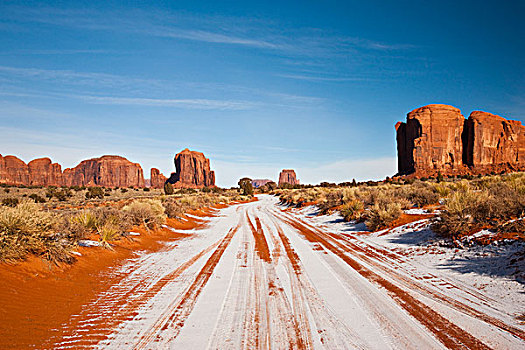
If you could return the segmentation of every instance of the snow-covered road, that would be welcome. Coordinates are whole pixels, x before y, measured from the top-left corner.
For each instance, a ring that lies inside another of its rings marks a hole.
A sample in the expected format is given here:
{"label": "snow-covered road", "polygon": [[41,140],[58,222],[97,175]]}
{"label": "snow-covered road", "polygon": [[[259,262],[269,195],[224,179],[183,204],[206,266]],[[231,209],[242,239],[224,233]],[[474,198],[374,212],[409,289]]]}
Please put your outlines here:
{"label": "snow-covered road", "polygon": [[64,324],[61,339],[52,339],[47,346],[56,348],[153,349],[309,349],[313,348],[342,349],[432,349],[443,348],[496,349],[525,348],[525,330],[508,314],[504,300],[494,300],[480,291],[407,263],[405,258],[386,246],[368,242],[355,235],[341,232],[335,224],[320,223],[313,218],[279,206],[276,198],[261,194],[258,201],[227,207],[209,219],[207,226],[190,234],[189,238],[168,243],[163,251],[140,254],[113,273],[126,276]]}

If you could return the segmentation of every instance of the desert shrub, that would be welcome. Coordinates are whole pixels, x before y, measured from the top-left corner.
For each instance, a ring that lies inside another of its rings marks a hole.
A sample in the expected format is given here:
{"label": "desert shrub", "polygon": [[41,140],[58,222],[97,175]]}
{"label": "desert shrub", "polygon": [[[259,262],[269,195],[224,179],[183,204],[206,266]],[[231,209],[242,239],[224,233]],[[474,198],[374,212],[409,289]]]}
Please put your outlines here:
{"label": "desert shrub", "polygon": [[89,187],[85,195],[87,199],[92,199],[96,198],[103,199],[104,195],[104,190],[100,187]]}
{"label": "desert shrub", "polygon": [[417,207],[421,208],[428,205],[435,204],[439,201],[439,195],[432,187],[428,186],[416,185],[406,187],[404,192],[406,197],[404,197]]}
{"label": "desert shrub", "polygon": [[363,210],[364,208],[364,204],[360,201],[356,199],[354,199],[344,204],[343,204],[339,210],[342,216],[344,217],[345,221],[359,221],[362,217]]}
{"label": "desert shrub", "polygon": [[164,209],[160,200],[150,199],[142,199],[140,200],[136,200],[129,204],[125,206],[122,210],[129,215],[132,223],[136,225],[140,225],[142,224],[148,229],[161,224],[165,223],[166,215]]}
{"label": "desert shrub", "polygon": [[73,217],[72,216],[71,221],[77,223],[88,231],[92,231],[91,232],[96,230],[99,222],[97,217],[94,213],[94,212],[88,210],[84,210],[77,214]]}
{"label": "desert shrub", "polygon": [[325,198],[322,202],[318,204],[318,206],[322,213],[326,213],[331,209],[342,204],[343,204],[343,192],[339,190],[334,190],[326,194]]}
{"label": "desert shrub", "polygon": [[381,204],[377,203],[372,206],[366,214],[366,219],[365,223],[368,229],[374,231],[382,229],[387,227],[392,224],[395,220],[401,216],[402,212],[401,205],[396,202],[389,202],[391,203]]}
{"label": "desert shrub", "polygon": [[41,209],[35,202],[25,201],[14,207],[4,207],[0,208],[0,260],[18,259],[22,259],[31,253],[45,258],[54,262],[66,262],[71,263],[73,259],[69,253],[71,246],[61,235],[55,233],[55,229],[57,217],[49,212]]}
{"label": "desert shrub", "polygon": [[454,192],[447,198],[443,209],[439,216],[434,222],[433,226],[433,230],[446,236],[455,236],[467,232],[474,220],[472,213],[474,208],[476,207],[477,197],[475,193],[468,189],[466,190],[459,190]]}
{"label": "desert shrub", "polygon": [[10,193],[10,189],[9,188],[5,188],[4,191],[6,194]]}
{"label": "desert shrub", "polygon": [[184,213],[184,209],[182,204],[178,201],[170,198],[169,200],[166,200],[162,203],[165,209],[165,211],[166,215],[170,218],[181,218]]}
{"label": "desert shrub", "polygon": [[103,226],[99,228],[99,231],[100,241],[104,247],[108,248],[112,248],[111,247],[110,241],[111,242],[117,239],[120,235],[120,230],[118,225],[114,223],[107,221]]}
{"label": "desert shrub", "polygon": [[35,193],[29,195],[29,199],[30,197],[36,203],[45,203],[46,201],[46,199],[42,197]]}
{"label": "desert shrub", "polygon": [[60,190],[55,190],[52,195],[60,201],[64,201],[68,198],[72,196],[72,192],[68,189],[64,188]]}
{"label": "desert shrub", "polygon": [[125,193],[129,191],[125,188],[121,188],[120,191],[121,189],[121,193]]}
{"label": "desert shrub", "polygon": [[2,200],[2,205],[5,206],[11,207],[15,207],[19,204],[19,200],[18,198],[14,198],[8,197]]}
{"label": "desert shrub", "polygon": [[174,193],[174,189],[172,184],[168,182],[167,181],[164,185],[164,193],[167,195],[172,195]]}
{"label": "desert shrub", "polygon": [[57,189],[55,186],[48,186],[46,190],[45,196],[49,199],[53,198]]}
{"label": "desert shrub", "polygon": [[144,187],[143,190],[145,192],[149,192],[150,190],[150,188],[146,187]]}

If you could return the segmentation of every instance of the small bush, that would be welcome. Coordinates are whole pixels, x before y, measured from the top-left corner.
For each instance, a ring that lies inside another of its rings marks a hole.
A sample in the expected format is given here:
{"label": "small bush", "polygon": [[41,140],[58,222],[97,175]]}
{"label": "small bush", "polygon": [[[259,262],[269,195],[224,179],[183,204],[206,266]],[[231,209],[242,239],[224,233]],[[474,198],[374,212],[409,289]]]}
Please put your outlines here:
{"label": "small bush", "polygon": [[9,188],[5,188],[4,191],[6,193],[10,193],[10,189]]}
{"label": "small bush", "polygon": [[37,194],[33,193],[34,194],[29,195],[29,198],[33,199],[35,203],[45,203],[46,201],[46,199],[42,197]]}
{"label": "small bush", "polygon": [[92,199],[96,198],[103,199],[104,195],[104,190],[100,187],[89,187],[85,195],[87,199]]}
{"label": "small bush", "polygon": [[2,201],[2,205],[5,206],[12,207],[16,207],[19,203],[19,202],[18,198],[13,198],[7,197],[9,198],[4,198]]}
{"label": "small bush", "polygon": [[136,200],[131,203],[123,208],[122,210],[128,214],[133,224],[138,225],[143,224],[147,229],[152,228],[156,225],[164,224],[166,217],[164,209],[160,200],[150,199],[143,199],[141,200]]}
{"label": "small bush", "polygon": [[168,182],[167,181],[164,185],[164,193],[167,195],[172,195],[174,193],[174,189],[172,184]]}
{"label": "small bush", "polygon": [[361,201],[354,199],[342,205],[339,211],[346,221],[360,221],[364,207],[364,205]]}
{"label": "small bush", "polygon": [[65,262],[70,263],[74,260],[69,253],[71,246],[63,237],[55,232],[55,228],[57,217],[49,212],[43,210],[35,203],[29,201],[25,201],[13,208],[9,207],[0,208],[0,260],[21,259],[25,258],[29,253],[44,257],[53,262]]}
{"label": "small bush", "polygon": [[368,229],[372,231],[376,231],[387,227],[392,224],[395,220],[401,216],[402,212],[401,205],[396,202],[392,202],[385,205],[375,204],[371,207],[367,213],[367,218],[365,222]]}

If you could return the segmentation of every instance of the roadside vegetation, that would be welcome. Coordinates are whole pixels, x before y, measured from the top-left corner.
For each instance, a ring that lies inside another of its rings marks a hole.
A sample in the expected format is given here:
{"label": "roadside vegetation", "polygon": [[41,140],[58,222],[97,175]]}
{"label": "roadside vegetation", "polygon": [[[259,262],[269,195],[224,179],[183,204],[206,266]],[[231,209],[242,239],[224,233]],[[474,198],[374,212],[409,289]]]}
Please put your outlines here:
{"label": "roadside vegetation", "polygon": [[315,204],[323,215],[338,210],[346,221],[364,222],[369,230],[375,231],[391,227],[405,215],[404,210],[415,208],[426,209],[426,213],[434,213],[432,229],[443,236],[455,240],[485,229],[508,238],[524,240],[525,236],[525,173],[508,174],[477,177],[444,179],[443,177],[420,180],[407,179],[387,180],[383,182],[349,183],[340,185],[326,184],[322,186],[293,189],[276,189],[270,193],[280,196],[281,202],[296,206]]}
{"label": "roadside vegetation", "polygon": [[85,242],[95,243],[100,246],[110,249],[120,240],[130,238],[130,232],[137,228],[143,228],[147,233],[158,229],[167,222],[167,218],[180,219],[188,211],[216,205],[248,200],[249,197],[241,195],[239,189],[225,190],[219,188],[189,189],[168,189],[169,194],[165,194],[163,189],[106,188],[98,187],[85,188],[77,187],[70,188],[11,186],[2,185],[0,189],[0,261],[13,261],[22,260],[31,255],[39,256],[53,263],[71,263],[75,261],[74,249]]}

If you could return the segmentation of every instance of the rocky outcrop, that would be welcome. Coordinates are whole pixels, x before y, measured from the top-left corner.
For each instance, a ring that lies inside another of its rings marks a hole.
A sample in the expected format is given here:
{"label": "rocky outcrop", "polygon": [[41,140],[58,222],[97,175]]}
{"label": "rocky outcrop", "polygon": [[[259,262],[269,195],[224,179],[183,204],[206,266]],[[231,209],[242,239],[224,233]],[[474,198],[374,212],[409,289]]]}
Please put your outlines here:
{"label": "rocky outcrop", "polygon": [[94,186],[117,187],[144,187],[144,182],[143,171],[140,164],[131,162],[125,158],[119,156],[107,155],[99,158],[95,158],[83,161],[74,168],[65,169],[63,174],[65,186],[71,186],[75,185],[82,186]]}
{"label": "rocky outcrop", "polygon": [[166,183],[167,177],[166,177],[161,173],[159,169],[155,168],[152,168],[150,174],[150,187],[155,188],[163,188],[165,183]]}
{"label": "rocky outcrop", "polygon": [[14,156],[9,155],[2,157],[0,154],[0,183],[3,183],[17,185],[29,185],[29,171],[28,167],[26,163],[20,159]]}
{"label": "rocky outcrop", "polygon": [[256,179],[252,180],[252,186],[256,188],[257,188],[261,187],[270,182],[272,182],[272,180],[268,179]]}
{"label": "rocky outcrop", "polygon": [[198,188],[215,186],[215,172],[210,170],[210,160],[205,157],[203,153],[192,151],[185,149],[174,157],[176,172],[172,173],[168,181],[173,184],[175,188]]}
{"label": "rocky outcrop", "polygon": [[465,119],[459,109],[451,106],[435,104],[416,109],[407,114],[407,123],[396,123],[399,173],[404,175],[412,173],[421,174],[435,173],[439,172],[452,174],[461,172],[463,168],[462,163],[462,135]]}
{"label": "rocky outcrop", "polygon": [[406,123],[397,122],[396,127],[396,135],[398,159],[398,175],[411,175],[417,177],[426,177],[435,176],[440,173],[444,175],[487,174],[493,172],[511,171],[524,169],[525,155],[525,135],[524,128],[520,122],[507,120],[498,116],[483,112],[473,112],[466,121],[459,109],[451,106],[434,104],[422,107],[408,113]]}
{"label": "rocky outcrop", "polygon": [[280,172],[279,177],[279,186],[286,184],[295,185],[299,184],[299,180],[297,179],[295,171],[291,169],[285,169]]}
{"label": "rocky outcrop", "polygon": [[525,169],[525,127],[518,121],[507,120],[499,116],[490,113],[479,111],[473,111],[469,117],[466,124],[466,152],[465,163],[476,173],[505,172],[523,170]]}
{"label": "rocky outcrop", "polygon": [[40,158],[32,160],[28,163],[29,185],[42,186],[61,186],[63,183],[63,176],[62,172],[61,165],[57,163],[52,163],[51,159],[47,158]]}
{"label": "rocky outcrop", "polygon": [[60,164],[54,163],[48,158],[39,158],[31,161],[27,164],[15,156],[8,156],[2,157],[0,154],[0,183],[4,183],[13,185],[52,186],[94,186],[117,187],[144,187],[145,183],[141,166],[137,163],[133,163],[123,157],[117,156],[104,156],[83,161],[74,168],[65,169],[63,173]]}

